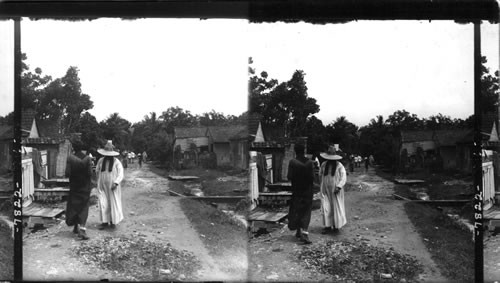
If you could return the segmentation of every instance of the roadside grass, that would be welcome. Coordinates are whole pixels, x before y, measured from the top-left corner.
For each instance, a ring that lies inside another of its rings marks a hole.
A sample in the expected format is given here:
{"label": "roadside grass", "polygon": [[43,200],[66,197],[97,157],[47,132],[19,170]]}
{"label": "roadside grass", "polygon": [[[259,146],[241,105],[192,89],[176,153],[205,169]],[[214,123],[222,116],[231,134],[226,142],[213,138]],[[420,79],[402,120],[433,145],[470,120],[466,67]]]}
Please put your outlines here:
{"label": "roadside grass", "polygon": [[5,225],[0,224],[0,239],[2,239],[0,246],[0,280],[14,280],[14,243],[11,237],[11,233],[10,228]]}
{"label": "roadside grass", "polygon": [[[431,200],[451,200],[455,199],[460,200],[473,198],[474,190],[472,183],[472,177],[464,174],[456,174],[449,172],[430,174],[431,173],[421,171],[403,175],[405,179],[416,179],[425,180],[427,183],[411,186],[409,185],[395,184],[395,192],[400,195],[411,199],[416,199],[416,195],[415,191],[425,191]],[[384,172],[383,170],[377,169],[375,174],[387,180],[392,181],[396,178],[392,174]]]}
{"label": "roadside grass", "polygon": [[445,215],[435,208],[426,205],[409,202],[405,204],[405,211],[419,233],[432,257],[440,269],[442,274],[451,280],[458,282],[474,282],[474,246],[471,233],[462,229],[455,223]]}
{"label": "roadside grass", "polygon": [[226,253],[236,251],[242,253],[246,253],[248,240],[246,229],[242,223],[220,211],[214,207],[203,202],[191,199],[180,199],[181,207],[184,213],[193,225],[210,253],[219,257],[223,257]]}
{"label": "roadside grass", "polygon": [[203,181],[201,185],[202,185],[202,190],[206,196],[244,196],[248,194],[248,180],[246,179],[243,181],[239,181],[229,180],[225,181],[215,180],[211,180]]}
{"label": "roadside grass", "polygon": [[185,195],[190,195],[192,188],[198,188],[202,190],[205,196],[244,196],[248,194],[248,183],[247,172],[237,169],[230,169],[226,168],[221,171],[221,169],[212,169],[194,168],[176,171],[167,172],[164,170],[151,166],[152,171],[162,176],[167,177],[168,175],[195,176],[199,177],[199,180],[181,181],[169,181],[169,189],[177,193]]}

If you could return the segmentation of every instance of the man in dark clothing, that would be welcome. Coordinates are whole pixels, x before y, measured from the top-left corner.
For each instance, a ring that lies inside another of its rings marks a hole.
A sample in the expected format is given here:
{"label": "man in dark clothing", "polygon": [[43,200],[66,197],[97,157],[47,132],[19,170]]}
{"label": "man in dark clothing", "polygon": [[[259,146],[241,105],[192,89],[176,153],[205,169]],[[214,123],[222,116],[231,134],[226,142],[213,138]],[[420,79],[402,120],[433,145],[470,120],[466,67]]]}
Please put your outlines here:
{"label": "man in dark clothing", "polygon": [[288,180],[290,180],[292,185],[292,196],[288,218],[289,222],[288,226],[292,231],[297,230],[296,235],[294,235],[307,245],[311,243],[308,236],[308,227],[310,222],[313,199],[314,166],[312,161],[306,158],[304,154],[305,149],[303,145],[296,145],[295,148],[296,158],[289,162],[288,173]]}
{"label": "man in dark clothing", "polygon": [[138,163],[140,168],[142,168],[142,164],[143,158],[140,152],[137,156],[138,156]]}
{"label": "man in dark clothing", "polygon": [[86,229],[85,227],[88,216],[89,205],[91,189],[92,165],[91,158],[87,155],[83,144],[80,140],[72,141],[72,145],[75,152],[73,155],[68,156],[66,170],[66,176],[69,176],[70,189],[67,202],[66,215],[66,224],[69,226],[74,226],[73,232],[78,235],[79,239],[85,240],[89,239],[86,233]]}

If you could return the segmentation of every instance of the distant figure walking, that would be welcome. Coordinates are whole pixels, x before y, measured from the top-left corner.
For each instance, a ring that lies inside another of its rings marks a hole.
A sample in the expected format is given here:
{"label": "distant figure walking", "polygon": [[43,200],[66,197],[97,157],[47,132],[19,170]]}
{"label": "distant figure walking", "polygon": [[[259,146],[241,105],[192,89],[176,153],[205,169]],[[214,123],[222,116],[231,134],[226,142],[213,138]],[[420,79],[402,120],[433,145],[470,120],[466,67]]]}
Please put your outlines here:
{"label": "distant figure walking", "polygon": [[138,159],[138,163],[140,168],[142,168],[142,164],[143,158],[141,153],[140,153],[137,155]]}
{"label": "distant figure walking", "polygon": [[365,168],[365,172],[367,172],[369,168],[369,163],[370,165],[369,160],[369,159],[368,157],[364,157]]}
{"label": "distant figure walking", "polygon": [[98,149],[98,151],[103,157],[98,162],[96,167],[97,179],[97,188],[99,195],[99,203],[101,224],[98,228],[102,230],[106,228],[115,228],[115,225],[119,223],[123,220],[123,216],[121,194],[121,188],[120,184],[123,178],[123,166],[117,157],[119,153],[113,150],[112,140],[108,140],[107,144],[104,147],[104,149]]}
{"label": "distant figure walking", "polygon": [[295,145],[296,158],[291,160],[289,163],[287,178],[291,181],[292,189],[292,197],[290,205],[288,218],[289,218],[288,226],[290,230],[297,230],[295,236],[306,244],[310,244],[311,242],[308,235],[308,229],[311,217],[313,198],[314,165],[312,161],[305,157],[305,146],[298,144],[300,145]]}
{"label": "distant figure walking", "polygon": [[321,181],[320,189],[321,199],[321,209],[324,228],[322,233],[325,234],[332,232],[336,232],[347,223],[344,202],[344,190],[343,188],[346,182],[346,170],[340,161],[342,157],[337,155],[334,147],[330,146],[327,152],[320,155],[323,158],[327,160],[321,165],[320,173]]}
{"label": "distant figure walking", "polygon": [[375,161],[373,155],[370,155],[369,158],[369,164],[373,167],[375,165]]}
{"label": "distant figure walking", "polygon": [[120,157],[123,162],[122,165],[124,169],[128,168],[128,155],[127,151],[123,151]]}
{"label": "distant figure walking", "polygon": [[91,157],[87,156],[87,151],[80,139],[72,142],[74,154],[69,155],[67,159],[66,174],[69,178],[70,188],[66,210],[66,224],[69,226],[74,226],[73,233],[77,234],[80,239],[84,240],[88,240],[89,238],[86,233],[86,228],[85,228],[88,216],[89,205],[91,189],[92,167],[92,162]]}

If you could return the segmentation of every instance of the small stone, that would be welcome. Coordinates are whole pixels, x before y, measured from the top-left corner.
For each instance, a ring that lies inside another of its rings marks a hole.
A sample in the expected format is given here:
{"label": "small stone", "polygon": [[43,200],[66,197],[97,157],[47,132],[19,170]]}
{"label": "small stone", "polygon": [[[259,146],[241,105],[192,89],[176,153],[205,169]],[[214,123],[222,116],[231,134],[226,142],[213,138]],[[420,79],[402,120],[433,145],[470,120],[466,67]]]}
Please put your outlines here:
{"label": "small stone", "polygon": [[165,275],[171,274],[171,270],[167,269],[159,269],[159,273]]}
{"label": "small stone", "polygon": [[392,275],[391,274],[381,273],[380,275],[382,279],[392,279]]}
{"label": "small stone", "polygon": [[183,274],[180,274],[179,277],[180,280],[183,280],[187,277]]}
{"label": "small stone", "polygon": [[279,278],[278,274],[274,274],[266,276],[266,279],[269,280],[278,280]]}

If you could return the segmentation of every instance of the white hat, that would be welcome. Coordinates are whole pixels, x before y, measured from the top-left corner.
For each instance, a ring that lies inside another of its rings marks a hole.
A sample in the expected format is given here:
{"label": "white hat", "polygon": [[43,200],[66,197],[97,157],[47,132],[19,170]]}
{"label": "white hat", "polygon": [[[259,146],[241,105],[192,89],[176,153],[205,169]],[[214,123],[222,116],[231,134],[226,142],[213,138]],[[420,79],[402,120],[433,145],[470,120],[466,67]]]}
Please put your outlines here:
{"label": "white hat", "polygon": [[342,156],[336,154],[336,151],[334,146],[329,146],[328,151],[325,153],[321,153],[320,156],[325,159],[328,160],[341,160],[342,158]]}
{"label": "white hat", "polygon": [[112,149],[114,149],[114,147],[111,140],[108,140],[106,144],[103,149],[97,149],[98,153],[104,156],[117,156],[120,154]]}

